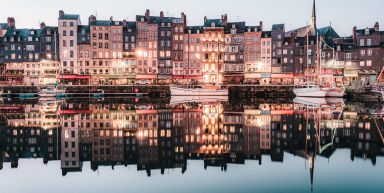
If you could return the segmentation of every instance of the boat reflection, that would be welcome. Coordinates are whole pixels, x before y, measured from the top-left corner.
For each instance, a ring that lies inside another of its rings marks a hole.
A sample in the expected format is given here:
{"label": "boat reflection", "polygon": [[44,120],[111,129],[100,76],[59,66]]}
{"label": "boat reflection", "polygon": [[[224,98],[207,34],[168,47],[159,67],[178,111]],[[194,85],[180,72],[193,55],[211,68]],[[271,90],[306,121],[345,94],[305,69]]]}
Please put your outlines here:
{"label": "boat reflection", "polygon": [[54,160],[60,161],[62,175],[67,175],[72,172],[83,171],[83,162],[90,162],[92,170],[96,171],[103,166],[109,166],[113,169],[118,165],[136,165],[138,171],[145,171],[149,177],[152,170],[160,170],[162,174],[169,168],[180,168],[182,173],[187,172],[187,160],[203,160],[204,168],[219,167],[226,172],[231,164],[245,164],[245,160],[256,160],[262,165],[262,157],[268,157],[275,162],[284,162],[284,153],[292,154],[303,158],[309,167],[312,181],[317,156],[330,158],[338,148],[350,148],[350,159],[360,158],[371,161],[375,166],[377,156],[384,156],[383,134],[383,118],[379,112],[382,107],[371,104],[355,103],[346,103],[342,101],[310,101],[300,98],[287,103],[265,101],[253,102],[237,102],[233,104],[229,101],[204,101],[183,103],[155,102],[147,100],[130,99],[125,101],[111,100],[96,101],[91,99],[81,100],[41,101],[19,102],[13,101],[0,104],[0,168],[3,169],[3,163],[10,163],[11,168],[17,168],[20,159],[41,158],[45,164]]}

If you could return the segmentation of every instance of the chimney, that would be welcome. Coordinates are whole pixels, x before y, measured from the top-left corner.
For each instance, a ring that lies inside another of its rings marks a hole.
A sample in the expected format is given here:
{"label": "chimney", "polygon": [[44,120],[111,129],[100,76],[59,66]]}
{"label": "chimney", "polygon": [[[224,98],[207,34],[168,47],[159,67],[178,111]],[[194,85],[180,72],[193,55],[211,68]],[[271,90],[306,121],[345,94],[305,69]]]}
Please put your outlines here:
{"label": "chimney", "polygon": [[160,19],[163,19],[164,18],[164,14],[163,11],[160,11]]}
{"label": "chimney", "polygon": [[380,30],[379,24],[377,21],[374,26],[374,30],[377,32],[381,31]]}
{"label": "chimney", "polygon": [[204,16],[204,22],[207,22],[207,18],[208,17]]}
{"label": "chimney", "polygon": [[113,22],[113,16],[111,16],[110,19],[111,22]]}
{"label": "chimney", "polygon": [[354,42],[356,42],[356,34],[357,28],[355,25],[353,28],[352,37]]}
{"label": "chimney", "polygon": [[89,24],[88,22],[89,26],[92,22],[96,21],[96,16],[92,15],[90,16],[89,16],[88,20]]}
{"label": "chimney", "polygon": [[145,13],[145,19],[148,20],[149,20],[150,16],[150,11],[148,8]]}
{"label": "chimney", "polygon": [[184,12],[181,13],[181,18],[183,22],[183,23],[185,26],[187,22],[186,19],[186,14],[185,16]]}
{"label": "chimney", "polygon": [[59,17],[60,17],[64,16],[64,12],[65,11],[61,10],[59,12]]}
{"label": "chimney", "polygon": [[15,28],[15,19],[12,17],[8,17],[7,19],[7,23],[9,28]]}
{"label": "chimney", "polygon": [[46,26],[45,22],[41,22],[40,25],[40,29],[44,29]]}
{"label": "chimney", "polygon": [[127,25],[127,20],[125,18],[123,21],[123,27],[126,27]]}
{"label": "chimney", "polygon": [[224,26],[228,25],[227,24],[227,14],[225,14],[224,13],[223,18],[222,20],[224,21],[222,21]]}
{"label": "chimney", "polygon": [[260,31],[263,31],[263,21],[260,21],[259,23]]}

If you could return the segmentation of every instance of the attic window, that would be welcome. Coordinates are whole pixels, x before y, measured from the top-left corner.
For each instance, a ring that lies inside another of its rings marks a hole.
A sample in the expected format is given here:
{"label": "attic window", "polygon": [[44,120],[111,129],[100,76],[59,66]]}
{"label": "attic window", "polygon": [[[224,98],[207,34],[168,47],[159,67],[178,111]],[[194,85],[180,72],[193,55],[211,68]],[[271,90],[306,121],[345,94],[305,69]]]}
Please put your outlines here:
{"label": "attic window", "polygon": [[248,32],[252,31],[251,30],[251,28],[248,28]]}
{"label": "attic window", "polygon": [[232,24],[232,28],[236,28],[236,25],[234,24]]}
{"label": "attic window", "polygon": [[365,29],[365,35],[369,35],[369,29],[367,29],[369,28]]}
{"label": "attic window", "polygon": [[215,27],[215,23],[213,21],[211,24],[211,27]]}
{"label": "attic window", "polygon": [[191,34],[191,30],[188,30],[188,33]]}
{"label": "attic window", "polygon": [[197,30],[197,34],[201,33],[200,32],[200,30]]}

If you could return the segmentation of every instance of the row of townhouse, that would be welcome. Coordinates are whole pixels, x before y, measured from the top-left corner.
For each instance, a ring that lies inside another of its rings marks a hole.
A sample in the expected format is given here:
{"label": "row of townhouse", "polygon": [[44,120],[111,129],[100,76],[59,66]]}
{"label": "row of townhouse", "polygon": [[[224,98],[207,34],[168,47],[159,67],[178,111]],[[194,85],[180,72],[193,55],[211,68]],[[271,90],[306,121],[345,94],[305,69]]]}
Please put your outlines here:
{"label": "row of townhouse", "polygon": [[184,82],[192,79],[204,83],[234,84],[247,83],[267,85],[272,84],[299,84],[315,80],[320,73],[322,81],[331,83],[335,82],[349,86],[358,85],[369,85],[376,81],[384,65],[384,32],[380,30],[378,22],[371,28],[358,29],[354,26],[351,37],[340,37],[331,26],[320,28],[316,27],[316,13],[314,9],[311,24],[297,29],[286,31],[284,24],[275,24],[270,31],[263,30],[263,21],[257,26],[250,26],[243,22],[229,22],[226,14],[217,19],[204,18],[203,26],[187,26],[187,16],[182,12],[180,17],[166,17],[162,11],[159,16],[151,16],[147,9],[144,15],[137,15],[134,21],[115,21],[112,16],[109,20],[98,20],[93,14],[89,17],[87,26],[80,23],[80,15],[59,12],[58,26],[50,27],[42,23],[39,29],[17,29],[14,18],[8,18],[7,23],[0,24],[0,84],[12,84],[43,85],[56,83],[71,84],[102,84],[115,85],[130,84],[138,80],[149,80],[159,83]]}

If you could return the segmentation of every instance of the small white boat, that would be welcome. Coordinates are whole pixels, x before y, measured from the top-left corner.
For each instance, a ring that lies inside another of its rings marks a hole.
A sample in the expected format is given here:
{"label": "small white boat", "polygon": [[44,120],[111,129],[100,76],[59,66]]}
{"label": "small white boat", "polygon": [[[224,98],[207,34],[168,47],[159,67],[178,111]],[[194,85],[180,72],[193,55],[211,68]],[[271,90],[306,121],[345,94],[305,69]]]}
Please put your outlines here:
{"label": "small white boat", "polygon": [[59,89],[58,89],[55,87],[48,87],[44,89],[40,89],[39,96],[43,98],[56,97],[54,98],[62,96],[65,94],[65,90]]}
{"label": "small white boat", "polygon": [[334,87],[327,89],[326,97],[328,97],[343,98],[345,95],[345,88],[343,87]]}
{"label": "small white boat", "polygon": [[197,103],[214,102],[224,102],[228,101],[228,96],[171,96],[170,104],[173,105],[175,105],[185,103]]}
{"label": "small white boat", "polygon": [[208,88],[196,88],[190,87],[186,88],[175,86],[170,86],[171,96],[228,96],[228,90],[226,89],[220,89],[212,87],[213,88],[206,87]]}
{"label": "small white boat", "polygon": [[327,90],[325,90],[320,87],[316,85],[302,85],[304,86],[297,87],[293,89],[294,94],[298,97],[310,97],[321,98],[325,98],[327,93]]}
{"label": "small white boat", "polygon": [[315,108],[323,106],[328,104],[325,98],[326,97],[315,98],[317,97],[297,97],[292,101],[297,104],[301,104],[309,107],[313,107]]}

